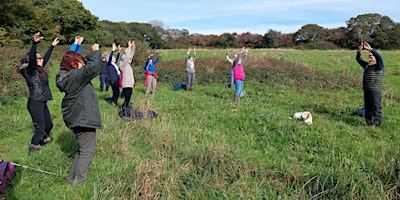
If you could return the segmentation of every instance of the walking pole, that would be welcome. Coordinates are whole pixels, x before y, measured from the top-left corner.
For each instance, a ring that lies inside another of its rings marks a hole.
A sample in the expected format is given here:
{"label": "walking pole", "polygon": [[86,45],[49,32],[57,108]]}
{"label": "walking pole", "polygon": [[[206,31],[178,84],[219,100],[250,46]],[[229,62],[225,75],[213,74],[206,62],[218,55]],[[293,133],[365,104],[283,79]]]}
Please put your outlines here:
{"label": "walking pole", "polygon": [[[38,169],[27,166],[21,165],[16,163],[10,162],[8,162],[16,166],[22,167],[28,169],[44,173],[56,176],[58,174],[53,173]],[[0,160],[0,161],[4,161],[5,160]]]}

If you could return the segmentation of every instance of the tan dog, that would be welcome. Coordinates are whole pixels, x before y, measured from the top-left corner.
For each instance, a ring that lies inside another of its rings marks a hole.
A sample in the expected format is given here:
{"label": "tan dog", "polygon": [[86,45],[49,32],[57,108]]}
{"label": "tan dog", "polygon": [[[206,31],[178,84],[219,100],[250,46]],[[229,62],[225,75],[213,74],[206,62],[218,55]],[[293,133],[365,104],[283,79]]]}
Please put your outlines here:
{"label": "tan dog", "polygon": [[312,116],[310,112],[307,111],[303,112],[299,112],[293,113],[295,114],[291,117],[288,118],[295,119],[300,119],[302,120],[309,125],[313,124],[312,123]]}

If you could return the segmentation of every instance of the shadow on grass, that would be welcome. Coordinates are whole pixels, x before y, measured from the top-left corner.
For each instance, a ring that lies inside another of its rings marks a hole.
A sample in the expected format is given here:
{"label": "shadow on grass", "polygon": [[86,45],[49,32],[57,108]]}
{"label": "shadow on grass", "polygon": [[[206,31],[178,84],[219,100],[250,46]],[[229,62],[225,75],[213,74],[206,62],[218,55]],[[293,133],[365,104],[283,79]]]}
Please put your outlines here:
{"label": "shadow on grass", "polygon": [[56,142],[60,145],[60,148],[63,153],[68,157],[72,158],[75,156],[78,145],[76,141],[75,136],[72,131],[68,130],[64,131],[59,135],[59,136]]}

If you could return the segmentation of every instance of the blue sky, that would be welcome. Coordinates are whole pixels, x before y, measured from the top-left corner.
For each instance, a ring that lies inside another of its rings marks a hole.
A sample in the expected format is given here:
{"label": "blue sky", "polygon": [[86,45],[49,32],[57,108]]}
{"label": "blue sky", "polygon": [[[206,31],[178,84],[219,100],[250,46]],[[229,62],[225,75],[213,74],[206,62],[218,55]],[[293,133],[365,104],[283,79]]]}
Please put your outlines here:
{"label": "blue sky", "polygon": [[346,21],[361,14],[374,13],[389,17],[395,22],[400,23],[400,0],[228,0],[224,1],[220,0],[201,0],[189,1],[181,0],[147,1],[115,0],[108,1],[100,0],[80,0],[86,9],[101,20],[107,20],[115,22],[134,22],[147,23],[154,20],[162,22],[164,29],[187,29],[189,33],[212,34],[219,35],[223,33],[241,33],[248,32],[262,34],[262,35],[271,29],[285,33],[293,33],[300,29],[303,25],[310,24],[317,24],[325,28],[331,28],[346,27]]}

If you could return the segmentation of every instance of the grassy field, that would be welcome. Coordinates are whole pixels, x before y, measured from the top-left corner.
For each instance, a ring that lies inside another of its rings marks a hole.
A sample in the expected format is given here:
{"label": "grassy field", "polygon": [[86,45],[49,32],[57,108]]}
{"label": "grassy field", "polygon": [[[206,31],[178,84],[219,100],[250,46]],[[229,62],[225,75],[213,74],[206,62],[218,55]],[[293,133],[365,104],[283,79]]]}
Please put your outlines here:
{"label": "grassy field", "polygon": [[[234,90],[226,87],[229,76],[219,77],[227,83],[197,84],[194,91],[172,91],[173,84],[160,81],[156,96],[145,96],[142,78],[137,78],[138,83],[133,93],[133,107],[143,111],[151,109],[159,114],[157,119],[123,120],[117,116],[118,108],[100,101],[103,129],[98,131],[96,153],[92,162],[88,180],[82,185],[66,185],[66,178],[77,147],[74,136],[63,124],[60,106],[63,95],[55,87],[54,78],[57,71],[57,62],[51,72],[50,85],[55,99],[48,103],[54,124],[52,134],[53,142],[35,154],[28,156],[28,144],[32,136],[33,129],[26,105],[27,98],[16,98],[14,104],[0,107],[0,135],[0,158],[17,163],[52,172],[58,175],[53,176],[17,167],[16,185],[0,199],[400,199],[400,189],[400,116],[400,51],[381,52],[386,64],[384,89],[382,102],[384,119],[382,127],[378,128],[366,126],[365,120],[357,115],[357,109],[363,107],[363,94],[361,88],[362,68],[355,62],[355,51],[317,51],[271,50],[251,50],[245,69],[250,75],[244,86],[246,94],[239,105],[233,103]],[[187,50],[159,50],[164,55],[159,67],[170,68],[177,59],[182,59]],[[200,50],[197,51],[199,65],[223,57],[226,50]],[[313,126],[289,118],[294,112],[309,110],[313,115]],[[254,81],[252,69],[270,71],[270,76],[263,81]],[[99,100],[112,94],[99,92]],[[141,65],[134,67],[137,74],[141,73]],[[97,78],[93,83],[97,89],[99,84]],[[228,74],[229,65],[226,61],[225,69]],[[330,81],[337,76],[339,81]],[[290,67],[300,67],[300,71]],[[302,77],[301,81],[294,77]]]}

